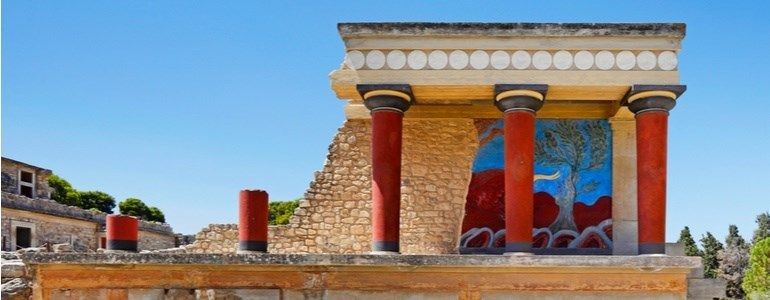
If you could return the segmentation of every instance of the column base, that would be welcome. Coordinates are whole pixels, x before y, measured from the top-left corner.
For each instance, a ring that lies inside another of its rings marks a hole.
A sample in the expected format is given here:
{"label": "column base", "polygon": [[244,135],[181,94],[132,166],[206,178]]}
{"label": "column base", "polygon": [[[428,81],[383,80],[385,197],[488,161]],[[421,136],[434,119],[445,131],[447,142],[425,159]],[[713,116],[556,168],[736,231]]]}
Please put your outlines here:
{"label": "column base", "polygon": [[400,246],[398,241],[374,241],[372,245],[372,249],[371,253],[380,252],[389,252],[397,254],[399,254],[400,250]]}
{"label": "column base", "polygon": [[239,241],[239,247],[238,252],[244,251],[244,253],[246,253],[245,251],[256,253],[263,252],[261,253],[267,252],[267,247],[268,249],[267,242],[265,241]]}
{"label": "column base", "polygon": [[238,250],[237,249],[236,254],[265,254],[267,253],[266,251],[262,251],[244,250]]}
{"label": "column base", "polygon": [[639,243],[638,248],[639,249],[638,254],[641,255],[665,255],[665,243]]}
{"label": "column base", "polygon": [[390,251],[372,251],[367,254],[374,255],[400,255],[400,252]]}
{"label": "column base", "polygon": [[532,252],[532,243],[530,242],[510,242],[505,244],[505,254],[507,255],[510,253],[527,253],[531,254]]}

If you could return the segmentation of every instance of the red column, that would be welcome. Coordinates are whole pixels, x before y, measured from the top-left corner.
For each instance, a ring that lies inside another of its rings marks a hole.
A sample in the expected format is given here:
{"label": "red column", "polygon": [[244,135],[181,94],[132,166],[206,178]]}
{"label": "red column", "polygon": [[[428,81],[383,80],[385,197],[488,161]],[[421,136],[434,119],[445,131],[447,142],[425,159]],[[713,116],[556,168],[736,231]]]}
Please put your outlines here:
{"label": "red column", "polygon": [[509,110],[504,113],[504,146],[505,204],[506,252],[527,252],[531,251],[534,216],[533,192],[535,121],[535,112],[530,110]]}
{"label": "red column", "polygon": [[371,112],[372,122],[372,219],[373,252],[399,252],[400,196],[401,165],[402,129],[403,114],[400,110],[386,109],[376,109]]}
{"label": "red column", "polygon": [[626,100],[629,110],[635,113],[636,123],[637,165],[637,205],[639,254],[665,254],[666,200],[667,161],[667,135],[669,111],[675,106],[677,97],[685,91],[686,87],[681,85],[634,85]]}
{"label": "red column", "polygon": [[638,221],[639,254],[665,254],[665,238],[667,151],[667,128],[668,112],[663,110],[649,110],[636,115],[637,145]]}
{"label": "red column", "polygon": [[261,190],[241,190],[239,196],[239,253],[260,252],[267,252],[268,224],[268,193]]}
{"label": "red column", "polygon": [[505,183],[504,187],[505,239],[505,253],[512,254],[530,254],[532,250],[532,237],[534,218],[534,161],[536,113],[543,105],[548,86],[537,84],[497,84],[495,88],[495,106],[503,112],[504,128],[504,173]]}
{"label": "red column", "polygon": [[114,251],[115,250],[136,252],[138,249],[138,219],[127,215],[108,215],[106,219],[106,250]]}

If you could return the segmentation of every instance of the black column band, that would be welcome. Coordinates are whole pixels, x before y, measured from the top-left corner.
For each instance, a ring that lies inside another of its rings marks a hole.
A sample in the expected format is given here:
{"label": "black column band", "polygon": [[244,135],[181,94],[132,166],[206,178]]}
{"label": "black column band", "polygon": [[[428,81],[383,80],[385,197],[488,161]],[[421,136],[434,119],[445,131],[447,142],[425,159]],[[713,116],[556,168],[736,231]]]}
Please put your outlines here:
{"label": "black column band", "polygon": [[638,245],[639,253],[640,255],[647,254],[665,254],[665,243],[641,243]]}
{"label": "black column band", "polygon": [[115,250],[128,251],[137,252],[138,250],[138,242],[135,240],[107,240],[106,243],[106,249],[109,250]]}
{"label": "black column band", "polygon": [[530,242],[510,242],[505,244],[505,251],[506,253],[513,252],[532,252],[532,243]]}
{"label": "black column band", "polygon": [[400,251],[399,242],[397,241],[374,241],[372,245],[372,250],[375,251],[394,252],[398,252]]}
{"label": "black column band", "polygon": [[239,250],[252,251],[257,251],[266,252],[267,250],[267,245],[268,247],[267,241],[239,241]]}

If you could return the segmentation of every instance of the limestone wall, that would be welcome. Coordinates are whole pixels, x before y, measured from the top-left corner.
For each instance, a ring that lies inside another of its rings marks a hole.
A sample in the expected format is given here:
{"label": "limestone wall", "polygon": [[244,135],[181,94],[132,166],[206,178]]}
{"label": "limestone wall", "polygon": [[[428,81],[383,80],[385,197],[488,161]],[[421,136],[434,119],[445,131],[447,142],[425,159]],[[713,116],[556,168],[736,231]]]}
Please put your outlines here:
{"label": "limestone wall", "polygon": [[2,215],[3,235],[6,239],[6,245],[3,245],[3,249],[16,250],[8,247],[13,247],[12,237],[13,224],[19,222],[25,222],[21,225],[33,224],[34,238],[32,246],[40,246],[46,243],[52,244],[65,243],[71,243],[73,246],[73,250],[83,252],[90,250],[94,250],[97,244],[96,235],[98,228],[97,223],[71,219],[6,208],[4,206]]}
{"label": "limestone wall", "polygon": [[19,170],[21,170],[35,174],[35,184],[34,189],[36,198],[49,198],[52,189],[48,186],[47,178],[52,174],[50,170],[44,169],[3,157],[2,160],[2,173],[1,171],[2,192],[5,192],[15,194],[19,194],[18,186],[19,180]]}

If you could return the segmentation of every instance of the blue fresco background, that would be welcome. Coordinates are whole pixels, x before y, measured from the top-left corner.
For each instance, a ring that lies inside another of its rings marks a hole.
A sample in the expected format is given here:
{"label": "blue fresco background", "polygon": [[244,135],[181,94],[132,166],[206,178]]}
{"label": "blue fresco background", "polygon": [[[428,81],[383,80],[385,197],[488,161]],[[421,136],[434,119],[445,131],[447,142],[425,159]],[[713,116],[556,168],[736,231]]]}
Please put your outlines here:
{"label": "blue fresco background", "polygon": [[[576,202],[580,202],[592,206],[600,196],[612,196],[612,163],[612,144],[611,135],[606,144],[608,154],[599,169],[584,171],[578,176],[578,188],[595,179],[599,184],[595,191],[584,193],[578,193]],[[503,135],[499,134],[477,151],[473,166],[474,173],[492,169],[504,169]],[[535,162],[535,174],[551,175],[557,171],[561,171],[561,178],[554,180],[538,180],[535,184],[535,192],[546,192],[553,196],[557,195],[560,187],[566,179],[570,171],[568,165],[552,166],[545,166]],[[536,138],[541,140],[544,136],[544,129],[551,128],[557,120],[551,119],[537,119],[536,124]],[[501,131],[503,127],[503,120],[499,119],[479,134],[479,141],[496,131]],[[608,120],[569,120],[573,122],[598,122],[608,133],[610,129]],[[588,147],[584,148],[585,159],[590,159]],[[580,129],[583,124],[577,124]]]}

